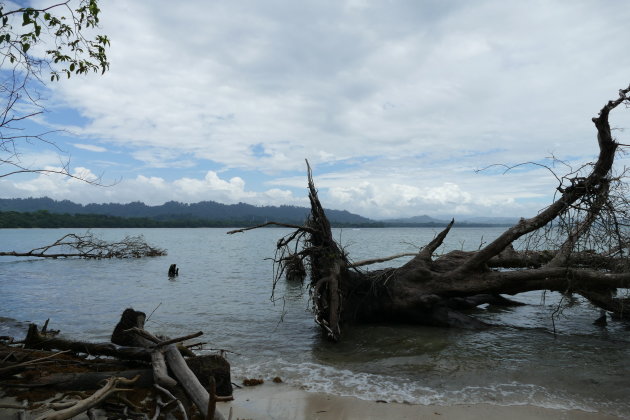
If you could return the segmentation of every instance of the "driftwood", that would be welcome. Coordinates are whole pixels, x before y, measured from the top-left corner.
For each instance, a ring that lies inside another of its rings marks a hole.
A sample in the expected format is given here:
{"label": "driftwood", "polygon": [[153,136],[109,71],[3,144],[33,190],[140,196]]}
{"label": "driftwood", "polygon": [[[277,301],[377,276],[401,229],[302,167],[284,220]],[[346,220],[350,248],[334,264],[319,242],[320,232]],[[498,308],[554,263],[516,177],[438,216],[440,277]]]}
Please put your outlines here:
{"label": "driftwood", "polygon": [[[26,389],[30,395],[41,395],[40,400],[46,399],[52,393],[96,390],[92,397],[48,405],[56,410],[67,410],[44,414],[43,418],[68,418],[55,416],[75,415],[96,405],[115,415],[132,418],[148,417],[149,407],[143,408],[117,393],[121,389],[114,384],[100,388],[104,382],[122,384],[133,378],[133,391],[130,395],[139,402],[151,398],[157,403],[150,408],[155,418],[160,414],[166,418],[172,418],[170,411],[174,408],[179,411],[178,418],[207,418],[224,419],[217,410],[212,417],[207,416],[211,401],[225,401],[231,399],[232,390],[229,364],[222,356],[216,355],[195,356],[191,351],[180,344],[184,340],[201,336],[200,332],[172,339],[156,336],[143,329],[145,316],[142,312],[126,309],[112,335],[112,339],[126,345],[122,346],[111,343],[92,343],[73,341],[60,337],[44,328],[40,331],[35,324],[30,325],[24,344],[27,348],[14,348],[0,344],[0,388],[17,396]],[[112,394],[117,394],[117,403],[103,401]],[[107,356],[107,359],[79,357],[81,353],[90,356]],[[34,410],[37,405],[30,405],[25,410]],[[194,404],[199,414],[191,410]],[[183,354],[192,356],[185,360]],[[162,398],[168,398],[167,403],[163,402]]]}
{"label": "driftwood", "polygon": [[88,391],[98,389],[103,381],[111,377],[118,377],[128,379],[138,378],[134,384],[134,388],[150,388],[154,385],[153,373],[152,369],[146,367],[138,369],[127,368],[123,370],[109,371],[92,371],[69,373],[54,373],[42,377],[31,379],[27,383],[18,380],[2,385],[14,388],[36,389],[45,388],[58,392],[65,391]]}
{"label": "driftwood", "polygon": [[[630,86],[619,91],[619,97],[606,103],[593,120],[597,134],[599,153],[597,160],[558,178],[560,184],[553,202],[532,218],[522,219],[496,239],[474,251],[452,251],[440,256],[434,255],[453,226],[454,220],[433,240],[400,267],[369,271],[362,267],[401,256],[386,257],[354,262],[334,239],[330,225],[318,196],[308,161],[307,174],[311,213],[305,224],[278,241],[273,289],[298,257],[309,269],[309,290],[316,322],[331,341],[338,341],[342,336],[343,328],[357,322],[384,322],[478,329],[490,326],[461,311],[486,303],[494,305],[512,304],[500,298],[501,293],[510,295],[535,290],[548,290],[581,295],[595,306],[609,312],[613,318],[630,318],[630,296],[617,296],[617,290],[630,288],[630,241],[627,224],[630,219],[630,199],[627,195],[626,169],[614,170],[613,165],[618,148],[629,146],[617,143],[613,137],[608,119],[610,113],[621,105],[630,106]],[[517,252],[512,244],[521,239],[533,247]]]}
{"label": "driftwood", "polygon": [[152,365],[154,376],[154,380],[156,384],[167,388],[171,388],[177,385],[177,381],[176,381],[168,375],[168,371],[165,359],[163,354],[161,350],[155,350],[151,352]]}
{"label": "driftwood", "polygon": [[118,385],[133,385],[137,378],[132,379],[128,379],[116,377],[111,377],[106,380],[106,384],[92,395],[89,397],[74,403],[69,407],[65,409],[40,416],[36,420],[63,420],[71,418],[99,404],[112,394],[123,391],[127,391],[129,389],[118,388]]}
{"label": "driftwood", "polygon": [[57,337],[51,337],[39,332],[37,325],[30,324],[24,343],[25,348],[48,350],[61,350],[72,351],[78,353],[84,353],[90,355],[106,356],[129,360],[143,360],[147,361],[151,359],[151,350],[141,347],[119,346],[112,343],[96,343],[68,340]]}
{"label": "driftwood", "polygon": [[[123,331],[123,334],[132,334],[136,336],[134,339],[147,348],[163,348],[165,358],[168,366],[175,376],[179,384],[197,407],[198,410],[203,414],[204,418],[208,416],[208,402],[210,399],[208,392],[201,384],[180,353],[173,341],[180,341],[167,339],[161,340],[143,329],[145,318],[142,313],[138,313],[132,309],[126,309],[121,318],[121,324],[124,318],[126,327],[130,325],[129,320],[133,320],[138,324]],[[156,376],[160,375],[162,382],[171,382],[173,381],[160,366],[159,373],[156,369]],[[214,418],[218,420],[223,420],[221,413],[215,413]],[[135,340],[125,335],[125,341],[130,340]],[[200,336],[197,333],[195,337]]]}
{"label": "driftwood", "polygon": [[[112,341],[121,339],[125,342],[135,341],[147,348],[156,348],[156,351],[163,351],[168,366],[173,373],[179,384],[194,403],[205,418],[208,414],[208,406],[210,398],[208,391],[204,388],[197,377],[189,367],[174,342],[184,339],[160,339],[143,329],[145,317],[143,313],[135,311],[130,308],[124,311],[116,331],[112,336]],[[169,389],[168,383],[172,383],[173,379],[168,376],[161,365],[155,372],[163,383]],[[216,412],[213,418],[219,420],[224,419],[220,412]],[[186,337],[191,338],[201,335],[197,333]],[[161,361],[158,355],[157,359]]]}
{"label": "driftwood", "polygon": [[176,403],[181,416],[185,420],[189,419],[188,418],[186,411],[183,405],[180,400],[175,397],[171,392],[157,384],[154,384],[155,388],[171,399],[167,404],[159,405],[156,409],[156,414],[154,417],[156,420],[159,414],[159,410],[164,406],[174,403]]}

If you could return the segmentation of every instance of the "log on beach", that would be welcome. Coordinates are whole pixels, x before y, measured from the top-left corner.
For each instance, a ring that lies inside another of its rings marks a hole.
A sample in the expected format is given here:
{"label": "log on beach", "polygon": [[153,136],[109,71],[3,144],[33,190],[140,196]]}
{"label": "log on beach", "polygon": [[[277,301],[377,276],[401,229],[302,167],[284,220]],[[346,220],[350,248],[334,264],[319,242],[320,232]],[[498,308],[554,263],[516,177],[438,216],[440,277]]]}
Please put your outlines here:
{"label": "log on beach", "polygon": [[[114,330],[111,343],[95,343],[66,339],[47,329],[47,323],[41,330],[34,324],[30,325],[25,339],[18,345],[0,344],[0,392],[26,402],[25,409],[42,418],[68,418],[63,416],[82,412],[98,407],[118,413],[127,412],[128,418],[170,418],[177,411],[178,418],[203,419],[223,419],[222,414],[214,409],[216,401],[231,400],[232,388],[229,362],[220,354],[196,355],[180,343],[184,340],[199,336],[199,332],[172,339],[153,335],[144,329],[145,314],[128,308],[123,313],[120,321]],[[54,408],[50,403],[42,405],[36,402],[49,399],[56,394],[69,392],[82,398],[53,403],[56,410],[63,406],[63,412],[41,411]]]}

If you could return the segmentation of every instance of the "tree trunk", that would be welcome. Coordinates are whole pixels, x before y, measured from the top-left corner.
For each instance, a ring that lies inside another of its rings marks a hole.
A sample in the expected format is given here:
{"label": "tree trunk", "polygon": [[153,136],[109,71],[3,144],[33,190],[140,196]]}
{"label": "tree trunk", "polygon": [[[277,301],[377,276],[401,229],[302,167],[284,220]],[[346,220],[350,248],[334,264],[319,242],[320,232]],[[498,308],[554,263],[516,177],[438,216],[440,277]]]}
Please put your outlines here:
{"label": "tree trunk", "polygon": [[[630,300],[615,296],[616,289],[630,287],[626,221],[630,219],[629,201],[625,195],[624,172],[619,176],[611,175],[616,150],[620,145],[613,140],[608,119],[609,113],[621,104],[630,105],[630,87],[619,91],[619,98],[607,103],[593,120],[597,131],[599,154],[597,161],[583,167],[584,177],[576,171],[560,179],[559,195],[553,203],[530,219],[522,219],[489,244],[475,252],[453,251],[437,258],[433,256],[453,225],[454,221],[408,262],[401,267],[368,272],[360,268],[371,263],[388,260],[397,256],[353,263],[333,238],[329,221],[319,200],[308,161],[308,183],[311,213],[305,225],[278,241],[277,277],[286,272],[286,267],[298,258],[310,268],[310,290],[315,320],[329,339],[336,341],[342,337],[342,326],[356,322],[394,322],[467,328],[487,328],[486,324],[459,311],[485,303],[496,305],[515,304],[502,298],[499,294],[513,294],[535,290],[546,290],[580,294],[594,304],[618,317],[630,318],[630,311],[624,310]],[[561,245],[550,251],[530,250],[519,252],[511,245],[525,235],[537,233],[556,239],[562,236],[566,235]],[[597,252],[584,249],[585,244],[596,242]]]}

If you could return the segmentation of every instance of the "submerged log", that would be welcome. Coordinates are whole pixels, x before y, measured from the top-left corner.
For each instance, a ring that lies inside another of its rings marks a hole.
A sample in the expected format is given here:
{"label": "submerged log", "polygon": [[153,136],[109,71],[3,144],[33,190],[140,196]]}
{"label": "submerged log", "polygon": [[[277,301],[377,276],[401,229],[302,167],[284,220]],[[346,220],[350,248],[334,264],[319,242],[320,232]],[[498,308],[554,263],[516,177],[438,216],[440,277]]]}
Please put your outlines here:
{"label": "submerged log", "polygon": [[177,268],[176,264],[171,264],[168,271],[168,276],[170,277],[174,277],[178,276],[179,272],[179,268]]}

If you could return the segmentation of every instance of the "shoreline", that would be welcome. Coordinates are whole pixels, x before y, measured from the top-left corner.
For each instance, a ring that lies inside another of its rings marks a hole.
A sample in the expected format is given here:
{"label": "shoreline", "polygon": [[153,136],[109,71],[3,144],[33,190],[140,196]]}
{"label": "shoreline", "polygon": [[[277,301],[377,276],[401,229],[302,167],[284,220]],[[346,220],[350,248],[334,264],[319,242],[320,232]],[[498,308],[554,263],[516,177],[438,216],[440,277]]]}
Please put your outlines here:
{"label": "shoreline", "polygon": [[363,400],[353,397],[338,396],[324,393],[310,392],[284,384],[267,383],[254,387],[245,387],[234,390],[234,402],[220,403],[216,406],[227,419],[231,408],[233,419],[250,419],[254,420],[275,419],[290,419],[301,420],[320,419],[324,420],[345,419],[432,419],[502,420],[508,418],[512,420],[538,419],[547,420],[565,419],[578,420],[613,420],[622,418],[613,415],[569,409],[557,409],[526,405],[503,406],[487,404],[466,404],[445,406],[435,405],[418,405],[402,403],[389,403]]}
{"label": "shoreline", "polygon": [[[531,405],[519,405],[503,406],[484,403],[472,404],[437,405],[418,405],[405,403],[369,401],[353,397],[343,396],[307,391],[284,384],[266,383],[262,385],[234,389],[234,401],[217,403],[217,409],[227,420],[231,414],[231,419],[250,420],[333,420],[390,419],[394,420],[429,419],[441,420],[450,419],[485,420],[527,420],[531,419],[548,420],[617,420],[625,418],[608,414],[571,409],[562,409],[548,408]],[[0,410],[0,420],[15,418],[19,410],[4,408]],[[7,396],[0,390],[0,404],[19,404],[15,398]],[[85,412],[73,418],[79,420],[90,420]],[[96,418],[101,419],[108,418],[101,412]]]}

